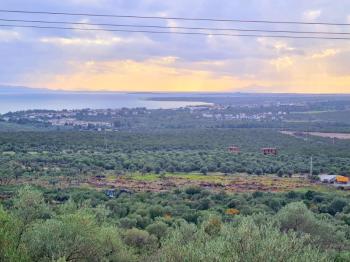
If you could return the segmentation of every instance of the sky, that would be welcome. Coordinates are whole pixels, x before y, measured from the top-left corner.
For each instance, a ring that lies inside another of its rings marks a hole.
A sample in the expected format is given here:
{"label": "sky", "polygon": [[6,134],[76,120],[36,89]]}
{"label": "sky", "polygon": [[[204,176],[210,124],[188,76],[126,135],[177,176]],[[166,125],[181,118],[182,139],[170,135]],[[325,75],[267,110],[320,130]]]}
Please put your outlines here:
{"label": "sky", "polygon": [[[195,36],[170,34],[164,35],[133,33],[24,28],[0,27],[0,85],[22,86],[69,90],[81,90],[189,92],[270,92],[303,93],[350,93],[350,40],[285,39],[256,37]],[[177,17],[290,21],[350,23],[350,0],[280,0],[222,0],[218,1],[208,0],[79,0],[1,0],[0,9],[62,12]],[[350,32],[350,26],[251,24],[224,22],[210,22],[170,20],[145,20],[74,16],[76,17],[0,13],[1,19],[17,19],[126,24],[176,26],[282,30]]]}

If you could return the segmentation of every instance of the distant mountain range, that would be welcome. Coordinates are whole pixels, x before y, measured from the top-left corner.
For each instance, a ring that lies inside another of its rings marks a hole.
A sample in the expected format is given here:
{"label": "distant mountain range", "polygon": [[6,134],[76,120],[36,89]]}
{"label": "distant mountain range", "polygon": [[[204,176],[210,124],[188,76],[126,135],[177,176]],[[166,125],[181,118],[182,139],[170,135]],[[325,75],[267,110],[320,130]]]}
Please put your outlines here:
{"label": "distant mountain range", "polygon": [[27,94],[44,93],[59,92],[61,91],[56,91],[48,89],[42,88],[33,88],[18,86],[10,86],[0,85],[0,94]]}
{"label": "distant mountain range", "polygon": [[[249,88],[247,89],[238,90],[231,92],[224,92],[226,93],[218,92],[179,92],[128,92],[128,94],[143,95],[169,95],[172,97],[180,96],[182,98],[187,98],[183,101],[185,101],[193,97],[204,96],[208,97],[223,96],[246,97],[252,97],[256,96],[263,97],[280,97],[278,96],[287,97],[293,96],[296,97],[312,97],[316,96],[323,97],[336,97],[341,96],[349,98],[350,94],[306,94],[284,93],[280,93],[268,92],[268,90],[264,90],[265,92],[257,92],[264,89],[258,88]],[[16,86],[0,85],[0,94],[32,94],[55,93],[94,93],[124,93],[126,92],[110,91],[75,91],[59,90],[55,90],[44,88],[36,88],[20,86]]]}

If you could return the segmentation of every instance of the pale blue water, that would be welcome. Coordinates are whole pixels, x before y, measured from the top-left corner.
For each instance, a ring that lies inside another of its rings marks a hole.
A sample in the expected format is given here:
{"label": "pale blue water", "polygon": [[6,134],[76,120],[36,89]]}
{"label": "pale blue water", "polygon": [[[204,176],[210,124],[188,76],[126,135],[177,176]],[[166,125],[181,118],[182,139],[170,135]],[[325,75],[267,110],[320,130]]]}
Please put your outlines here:
{"label": "pale blue water", "polygon": [[145,107],[149,109],[156,109],[161,108],[165,109],[182,107],[190,105],[203,105],[207,103],[192,101],[194,102],[184,101],[151,101],[145,99],[152,97],[168,97],[173,95],[165,94],[137,94],[115,93],[40,93],[36,94],[0,94],[0,113],[6,113],[10,111],[15,111],[35,109],[47,109],[51,110],[74,109],[81,109],[85,108],[98,109],[103,109],[110,108],[112,109],[126,107],[126,108]]}

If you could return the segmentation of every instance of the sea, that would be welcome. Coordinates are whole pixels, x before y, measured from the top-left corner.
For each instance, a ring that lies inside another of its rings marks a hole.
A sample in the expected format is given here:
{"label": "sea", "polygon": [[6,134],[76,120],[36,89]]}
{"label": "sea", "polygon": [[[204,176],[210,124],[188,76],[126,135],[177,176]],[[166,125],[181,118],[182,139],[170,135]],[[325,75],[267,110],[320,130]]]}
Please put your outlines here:
{"label": "sea", "polygon": [[94,109],[106,109],[129,108],[144,107],[148,109],[169,109],[190,106],[208,105],[208,103],[195,101],[152,101],[151,98],[169,97],[173,96],[176,97],[176,95],[167,93],[100,93],[93,93],[89,92],[85,93],[59,92],[61,93],[41,93],[9,94],[0,94],[0,114],[11,112],[26,110],[44,109],[48,110],[79,109],[83,109],[87,108]]}

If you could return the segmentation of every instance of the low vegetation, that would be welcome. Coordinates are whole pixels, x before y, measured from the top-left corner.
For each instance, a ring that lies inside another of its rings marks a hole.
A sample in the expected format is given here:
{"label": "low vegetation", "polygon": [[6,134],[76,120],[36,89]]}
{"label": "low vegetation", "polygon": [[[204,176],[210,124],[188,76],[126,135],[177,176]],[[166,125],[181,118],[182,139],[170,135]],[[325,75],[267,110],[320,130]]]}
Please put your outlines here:
{"label": "low vegetation", "polygon": [[95,191],[83,190],[45,191],[28,187],[21,187],[13,197],[3,203],[0,213],[0,261],[258,261],[300,261],[348,261],[350,257],[350,209],[348,197],[307,191],[306,193],[294,192],[279,194],[256,192],[249,194],[241,194],[229,195],[223,192],[213,193],[194,187],[167,193],[154,193],[122,194],[115,200]]}
{"label": "low vegetation", "polygon": [[[311,137],[307,141],[280,133],[276,130],[238,129],[231,130],[217,129],[209,130],[175,130],[148,132],[119,132],[106,134],[94,132],[29,132],[1,133],[0,140],[0,168],[2,184],[6,184],[8,180],[15,179],[21,176],[37,177],[50,176],[87,177],[110,172],[117,174],[138,172],[144,174],[148,173],[199,172],[204,174],[209,172],[234,173],[245,173],[258,175],[269,174],[276,174],[280,176],[287,176],[299,173],[309,173],[310,165],[310,157],[313,156],[313,169],[314,175],[321,173],[330,173],[346,175],[350,172],[350,140],[335,140],[327,138]],[[279,152],[277,156],[263,156],[260,149],[267,146],[277,147]],[[227,149],[232,144],[239,146],[241,150],[240,154],[229,153]]]}
{"label": "low vegetation", "polygon": [[[350,262],[350,193],[317,182],[317,174],[350,175],[350,140],[303,135],[302,132],[350,132],[348,116],[350,105],[348,97],[293,97],[295,96],[255,98],[244,96],[235,98],[216,97],[203,99],[220,105],[204,108],[185,108],[173,110],[124,109],[108,110],[53,111],[39,110],[9,113],[0,117],[0,218],[0,261],[114,261],[118,262],[139,261],[161,262],[194,261],[318,261]],[[277,147],[277,155],[262,155],[262,147]],[[75,117],[72,125],[61,126],[68,113]],[[230,153],[227,148],[232,145],[239,147],[240,153]],[[310,162],[312,156],[312,173],[310,176]]]}

